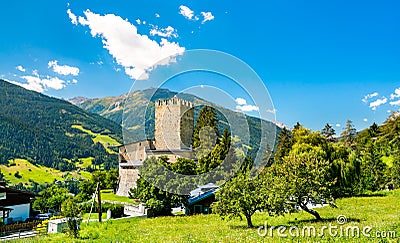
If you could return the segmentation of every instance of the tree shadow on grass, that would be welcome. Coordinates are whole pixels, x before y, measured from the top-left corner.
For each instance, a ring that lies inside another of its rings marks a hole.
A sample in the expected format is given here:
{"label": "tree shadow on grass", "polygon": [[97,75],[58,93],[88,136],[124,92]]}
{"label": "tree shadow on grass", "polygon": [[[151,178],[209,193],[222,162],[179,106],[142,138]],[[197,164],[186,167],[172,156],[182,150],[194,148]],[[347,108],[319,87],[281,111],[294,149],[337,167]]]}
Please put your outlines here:
{"label": "tree shadow on grass", "polygon": [[245,230],[257,229],[259,227],[258,225],[254,225],[252,228],[248,228],[247,225],[248,224],[244,221],[243,225],[231,225],[227,226],[231,229],[236,230],[236,229]]}
{"label": "tree shadow on grass", "polygon": [[[297,220],[297,219],[289,221],[288,222],[276,225],[270,225],[268,221],[267,220],[264,222],[268,223],[268,227],[278,227],[283,226],[288,227],[297,226],[305,224],[324,223],[339,224],[338,222],[338,218],[336,217],[334,218],[324,218],[320,220],[314,219],[307,219]],[[246,224],[240,225],[229,225],[228,227],[232,229],[239,229],[243,230],[250,229],[257,229],[260,227],[265,227],[265,223],[261,225],[254,225],[253,228],[248,228]],[[361,222],[361,220],[357,218],[346,218],[346,224],[348,223],[352,223],[357,222],[357,223]]]}
{"label": "tree shadow on grass", "polygon": [[387,197],[388,195],[384,193],[376,193],[372,194],[362,194],[355,196],[356,198],[361,197]]}
{"label": "tree shadow on grass", "polygon": [[[287,222],[290,224],[296,224],[313,223],[338,223],[338,218],[336,217],[334,218],[322,218],[321,220],[313,219],[309,219],[295,220],[297,219]],[[346,218],[346,223],[357,222],[361,222],[361,220],[357,218]]]}

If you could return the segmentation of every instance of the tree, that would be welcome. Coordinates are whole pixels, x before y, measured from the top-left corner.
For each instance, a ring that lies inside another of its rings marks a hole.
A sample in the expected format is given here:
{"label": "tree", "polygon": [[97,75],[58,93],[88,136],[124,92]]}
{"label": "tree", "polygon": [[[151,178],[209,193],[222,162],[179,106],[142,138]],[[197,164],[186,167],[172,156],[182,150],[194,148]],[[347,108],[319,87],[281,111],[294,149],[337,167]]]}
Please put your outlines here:
{"label": "tree", "polygon": [[224,219],[230,219],[236,217],[242,218],[243,215],[247,221],[247,225],[249,228],[253,228],[252,215],[257,211],[263,211],[272,212],[273,206],[269,204],[270,202],[269,198],[272,193],[271,186],[275,181],[267,173],[262,176],[258,176],[254,178],[250,177],[253,161],[250,157],[246,157],[237,174],[231,180],[224,184],[220,190],[216,194],[216,201],[212,205],[213,211]]}
{"label": "tree", "polygon": [[345,143],[346,145],[350,147],[354,146],[354,144],[357,133],[351,120],[347,120],[346,125],[341,135],[340,141]]}
{"label": "tree", "polygon": [[119,178],[118,169],[110,169],[110,170],[106,172],[105,183],[105,188],[109,189],[113,189],[114,193],[115,192],[117,187],[118,187],[118,182]]}
{"label": "tree", "polygon": [[364,189],[369,190],[375,191],[383,188],[385,184],[386,180],[385,175],[386,168],[386,164],[382,160],[382,156],[378,150],[376,144],[375,146],[375,141],[371,141],[366,144],[364,149],[362,152],[362,156],[361,158],[362,162],[361,166],[362,170],[362,174]]}
{"label": "tree", "polygon": [[379,127],[375,122],[369,127],[368,132],[371,138],[376,139],[379,135],[380,131],[379,133]]}
{"label": "tree", "polygon": [[70,198],[64,202],[63,202],[61,211],[63,216],[67,218],[68,233],[74,237],[75,238],[77,238],[79,233],[80,228],[81,216],[82,209],[78,203],[74,200]]}
{"label": "tree", "polygon": [[212,205],[212,210],[224,219],[226,216],[229,219],[233,217],[238,217],[242,218],[242,214],[246,218],[248,227],[251,228],[253,227],[252,219],[252,215],[258,210],[264,210],[266,207],[266,201],[265,194],[260,192],[262,182],[258,179],[251,179],[247,173],[239,173],[239,174],[226,183],[216,195],[216,201]]}
{"label": "tree", "polygon": [[293,144],[293,140],[292,133],[284,127],[281,131],[278,136],[278,139],[276,147],[277,147],[277,151],[274,157],[274,161],[280,161],[287,155],[288,155],[291,149]]}
{"label": "tree", "polygon": [[277,207],[286,211],[293,209],[300,208],[314,216],[318,220],[322,219],[317,211],[308,208],[308,203],[318,203],[331,202],[333,194],[332,187],[336,180],[330,176],[330,171],[331,167],[328,159],[327,152],[323,149],[327,147],[327,140],[317,132],[313,132],[303,127],[298,127],[293,133],[293,139],[295,142],[291,148],[287,156],[283,157],[280,164],[274,163],[270,169],[273,174],[274,179],[280,179],[282,183],[275,183],[271,186],[276,190],[281,189],[286,195],[285,207]]}
{"label": "tree", "polygon": [[93,194],[95,191],[98,182],[100,181],[100,188],[103,189],[113,189],[115,193],[115,191],[118,185],[118,170],[116,169],[112,169],[108,171],[103,170],[95,171],[92,175],[91,179],[80,182],[79,186],[79,192],[78,197],[80,201],[87,201],[91,199]]}
{"label": "tree", "polygon": [[302,127],[303,127],[298,121],[293,128],[294,131]]}
{"label": "tree", "polygon": [[327,123],[323,129],[321,131],[321,135],[327,139],[327,141],[332,142],[336,141],[335,140],[334,135],[335,137],[336,132],[335,131],[331,125]]}
{"label": "tree", "polygon": [[222,163],[228,154],[228,153],[231,148],[231,137],[228,131],[228,129],[225,129],[223,134],[222,136],[209,155],[205,157],[199,159],[198,163],[199,165],[199,173],[205,173],[211,171]]}
{"label": "tree", "polygon": [[352,196],[362,191],[362,186],[360,182],[361,174],[361,163],[358,151],[352,149],[346,146],[342,143],[330,143],[325,149],[326,153],[327,152],[331,167],[330,171],[330,175],[332,179],[337,179],[332,189],[334,198],[346,196]]}
{"label": "tree", "polygon": [[40,210],[42,212],[47,212],[50,210],[54,210],[58,212],[61,210],[61,206],[63,202],[72,197],[66,188],[61,188],[56,185],[54,185],[50,187],[39,193],[40,197],[36,197],[35,201],[34,202],[33,207]]}
{"label": "tree", "polygon": [[400,156],[398,153],[395,157],[395,158],[393,162],[393,170],[394,170],[393,174],[394,178],[393,177],[394,181],[394,182],[398,189],[399,187],[400,189]]}
{"label": "tree", "polygon": [[[163,173],[159,164],[168,163],[163,160],[159,161],[154,157],[149,157],[144,161],[140,171],[141,177],[137,181],[137,187],[129,190],[130,198],[140,199],[149,208],[148,217],[165,216],[171,215],[171,208],[180,203],[187,204],[188,196],[184,195],[178,195],[168,192],[162,190],[155,185],[145,180],[144,177],[148,179],[155,174],[157,181],[165,185],[170,185],[167,183],[174,183],[174,181],[169,181]],[[177,164],[164,164],[167,168],[172,170],[173,168],[181,171],[179,172],[190,173],[196,170],[191,167],[195,164],[186,159],[178,159]],[[187,185],[172,185],[178,187]]]}
{"label": "tree", "polygon": [[192,160],[180,157],[180,158],[176,159],[178,160],[174,163],[170,163],[169,166],[171,170],[177,173],[184,175],[195,175],[197,172],[197,167],[196,163]]}
{"label": "tree", "polygon": [[81,182],[78,187],[79,187],[79,192],[77,196],[78,200],[81,202],[83,202],[91,200],[94,192],[95,192],[97,183],[95,183],[91,180],[85,180]]}
{"label": "tree", "polygon": [[286,203],[286,208],[290,208],[294,206],[298,207],[308,213],[312,214],[317,220],[321,220],[321,217],[318,212],[308,207],[309,203],[317,203],[321,204],[327,202],[331,202],[332,198],[332,193],[330,189],[335,181],[329,177],[329,171],[330,167],[328,161],[324,159],[324,151],[319,147],[313,147],[304,144],[300,145],[295,145],[294,150],[290,152],[290,154],[284,158],[282,164],[279,165],[273,164],[274,177],[282,179],[283,183],[273,185],[276,187],[283,188],[289,196]]}
{"label": "tree", "polygon": [[194,128],[193,137],[193,148],[196,154],[196,158],[200,159],[208,156],[216,143],[219,136],[219,133],[217,127],[218,120],[216,118],[216,112],[214,108],[209,106],[205,106],[200,110],[198,119],[196,120],[196,124]]}

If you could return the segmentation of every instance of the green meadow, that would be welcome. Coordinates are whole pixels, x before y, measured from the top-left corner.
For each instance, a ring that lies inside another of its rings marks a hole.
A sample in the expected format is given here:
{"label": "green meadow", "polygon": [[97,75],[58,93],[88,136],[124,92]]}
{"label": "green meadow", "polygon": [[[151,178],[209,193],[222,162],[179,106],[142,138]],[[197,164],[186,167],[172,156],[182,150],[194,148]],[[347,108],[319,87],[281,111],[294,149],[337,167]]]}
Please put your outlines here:
{"label": "green meadow", "polygon": [[[91,222],[87,227],[85,222],[81,224],[80,239],[74,239],[62,233],[24,240],[20,242],[400,242],[400,189],[389,192],[381,192],[360,197],[345,198],[337,200],[337,208],[325,207],[316,209],[325,220],[316,223],[311,215],[301,211],[283,216],[271,217],[264,213],[258,213],[253,216],[253,222],[256,227],[252,229],[247,229],[245,220],[236,219],[226,222],[214,214],[206,215],[163,217],[149,219],[145,218],[134,218],[108,221],[103,223]],[[271,237],[269,229],[266,236],[259,236],[257,227],[267,224],[270,227],[286,226],[287,230],[283,233],[289,234],[288,228],[295,226],[300,230],[299,237],[278,237],[278,231],[274,230]],[[318,236],[323,228],[330,225],[337,228],[338,235],[332,236],[326,229],[323,236]],[[317,237],[310,236],[306,230],[303,238],[300,231],[305,227],[315,227]],[[352,237],[351,232],[346,236],[346,229],[351,227],[360,229],[360,237]],[[339,215],[342,219],[346,218],[347,222],[343,224],[336,222]],[[366,236],[362,234],[362,230],[371,228]],[[340,237],[340,226],[344,233]]]}
{"label": "green meadow", "polygon": [[108,153],[114,154],[116,153],[109,148],[111,146],[119,146],[120,144],[119,142],[107,135],[103,135],[99,133],[95,133],[90,130],[84,128],[80,125],[72,125],[71,127],[82,131],[88,134],[92,137],[93,142],[96,143],[98,142],[102,144]]}
{"label": "green meadow", "polygon": [[[62,172],[58,170],[39,165],[35,165],[23,159],[14,159],[9,162],[10,166],[0,165],[0,169],[3,174],[5,179],[11,184],[25,183],[28,184],[30,179],[40,184],[45,183],[51,183],[55,180],[63,180],[68,177],[81,178],[90,178],[91,174],[87,172]],[[18,172],[19,176],[14,175]]]}
{"label": "green meadow", "polygon": [[128,197],[120,196],[114,194],[112,189],[104,189],[106,190],[101,190],[101,199],[107,201],[111,201],[116,202],[125,203],[138,204],[135,202],[133,201],[135,200]]}

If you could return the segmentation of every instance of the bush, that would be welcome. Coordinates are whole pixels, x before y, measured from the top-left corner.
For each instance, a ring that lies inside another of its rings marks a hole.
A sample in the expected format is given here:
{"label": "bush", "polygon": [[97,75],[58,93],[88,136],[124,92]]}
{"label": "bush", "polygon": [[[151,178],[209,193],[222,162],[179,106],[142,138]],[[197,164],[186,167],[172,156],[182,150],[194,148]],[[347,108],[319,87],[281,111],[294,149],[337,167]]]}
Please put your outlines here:
{"label": "bush", "polygon": [[111,216],[114,218],[120,218],[124,216],[124,205],[120,204],[105,204],[108,206],[104,207],[107,209],[105,210],[106,212],[109,208],[111,211]]}
{"label": "bush", "polygon": [[62,215],[68,218],[67,224],[68,226],[67,233],[69,234],[75,238],[77,238],[79,233],[80,228],[81,216],[81,206],[78,204],[72,199],[69,199],[63,203],[62,206]]}
{"label": "bush", "polygon": [[[109,209],[111,210],[111,214],[113,218],[119,218],[124,216],[124,205],[122,204],[103,203],[102,203],[102,213],[106,213],[108,210]],[[83,210],[83,212],[88,213],[90,212],[91,205],[91,201],[89,201],[81,204],[81,206]],[[93,210],[92,213],[97,213],[97,202],[95,202],[93,206]]]}

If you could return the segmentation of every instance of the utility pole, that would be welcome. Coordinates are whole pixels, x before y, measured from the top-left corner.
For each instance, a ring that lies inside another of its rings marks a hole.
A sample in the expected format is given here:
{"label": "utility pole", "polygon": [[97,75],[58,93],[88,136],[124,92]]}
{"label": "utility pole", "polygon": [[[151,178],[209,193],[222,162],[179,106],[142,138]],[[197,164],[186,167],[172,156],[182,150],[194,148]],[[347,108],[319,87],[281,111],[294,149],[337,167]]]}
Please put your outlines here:
{"label": "utility pole", "polygon": [[98,179],[97,195],[98,197],[98,214],[99,222],[102,222],[102,218],[101,203],[101,198],[100,183],[100,176]]}

